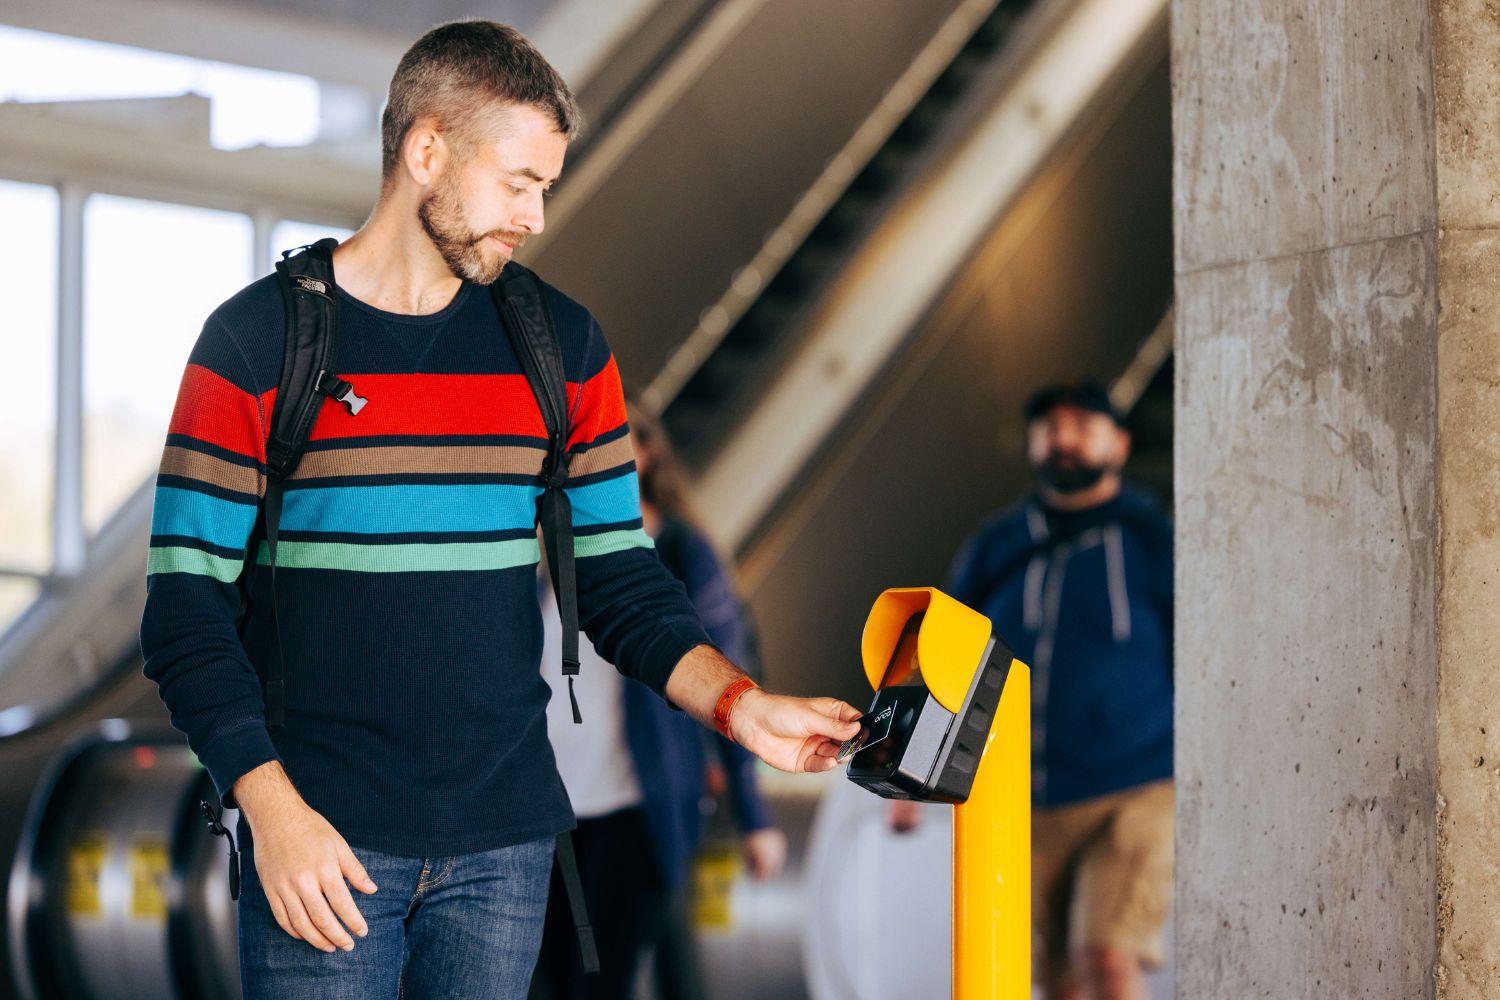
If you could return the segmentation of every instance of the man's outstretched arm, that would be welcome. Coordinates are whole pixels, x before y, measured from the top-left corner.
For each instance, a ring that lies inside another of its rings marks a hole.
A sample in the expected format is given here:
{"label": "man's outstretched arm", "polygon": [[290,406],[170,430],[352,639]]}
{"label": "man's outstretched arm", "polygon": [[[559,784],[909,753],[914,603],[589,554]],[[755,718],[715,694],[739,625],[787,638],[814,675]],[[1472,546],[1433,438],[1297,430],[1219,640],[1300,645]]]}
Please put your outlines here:
{"label": "man's outstretched arm", "polygon": [[[738,697],[730,718],[730,736],[770,765],[789,772],[822,772],[835,767],[838,745],[857,734],[860,710],[835,698],[804,698],[773,694],[754,687]],[[714,708],[726,688],[746,675],[710,645],[695,646],[681,659],[667,680],[665,693],[668,700],[711,728]]]}

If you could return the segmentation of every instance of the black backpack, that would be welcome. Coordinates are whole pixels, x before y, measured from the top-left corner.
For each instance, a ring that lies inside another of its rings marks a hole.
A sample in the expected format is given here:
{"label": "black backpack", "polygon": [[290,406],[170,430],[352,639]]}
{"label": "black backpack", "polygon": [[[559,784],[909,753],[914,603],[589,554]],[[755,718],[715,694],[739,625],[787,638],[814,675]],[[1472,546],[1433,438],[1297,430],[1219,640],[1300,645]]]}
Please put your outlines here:
{"label": "black backpack", "polygon": [[[356,386],[334,375],[339,309],[331,254],[339,241],[331,237],[283,252],[275,267],[286,315],[285,349],[268,435],[263,529],[270,559],[271,608],[275,626],[275,648],[265,687],[267,727],[283,726],[285,709],[285,669],[276,596],[276,552],[284,482],[297,467],[325,396],[338,402],[357,415],[371,400],[358,394]],[[543,466],[544,491],[538,505],[538,521],[562,624],[562,673],[567,677],[574,723],[582,721],[573,683],[579,672],[579,632],[571,506],[564,489],[568,477],[570,416],[561,347],[537,277],[527,268],[511,260],[489,288],[511,344],[541,411],[549,442]],[[559,834],[556,853],[579,935],[585,970],[597,972],[597,959],[583,904],[570,835]],[[241,579],[241,602],[236,624],[241,627],[248,615],[248,576],[256,563],[252,553]]]}

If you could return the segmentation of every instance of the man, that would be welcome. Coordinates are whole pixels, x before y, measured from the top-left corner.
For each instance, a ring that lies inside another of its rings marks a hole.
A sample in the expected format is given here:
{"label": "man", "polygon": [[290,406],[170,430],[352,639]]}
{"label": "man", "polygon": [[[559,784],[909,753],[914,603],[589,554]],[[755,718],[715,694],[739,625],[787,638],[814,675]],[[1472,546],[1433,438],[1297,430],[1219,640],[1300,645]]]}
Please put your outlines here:
{"label": "man", "polygon": [[1121,480],[1132,441],[1102,386],[1086,383],[1045,389],[1027,404],[1027,454],[1037,482],[1032,496],[987,521],[963,547],[950,573],[949,593],[990,617],[996,631],[1033,670],[1033,914],[1036,977],[1050,998],[1131,999],[1146,997],[1143,969],[1162,960],[1161,934],[1172,892],[1172,529],[1153,501]]}
{"label": "man", "polygon": [[[282,359],[284,308],[273,276],[254,281],[211,313],[189,359],[170,426],[156,493],[141,645],[149,675],[228,806],[238,806],[245,861],[239,920],[245,996],[523,998],[539,948],[555,836],[574,824],[548,741],[536,577],[535,511],[546,436],[540,414],[487,290],[518,246],[543,229],[543,197],[558,177],[580,116],[558,73],[512,28],[477,20],[437,27],[415,43],[397,66],[382,122],[382,191],[369,221],[333,253],[341,318],[335,371],[369,401],[357,413],[328,401],[319,409],[308,449],[286,486],[279,531],[275,616],[258,502],[265,490],[265,441]],[[728,712],[728,734],[770,764],[788,771],[827,771],[859,711],[835,699],[797,699],[746,688],[740,672],[711,646],[680,586],[660,565],[643,530],[617,366],[588,311],[543,282],[569,381],[571,474],[580,621],[605,658],[702,722],[711,719],[722,694],[742,692]],[[285,725],[268,732],[260,684],[278,637],[286,665]],[[245,568],[251,610],[236,630],[237,586]]]}

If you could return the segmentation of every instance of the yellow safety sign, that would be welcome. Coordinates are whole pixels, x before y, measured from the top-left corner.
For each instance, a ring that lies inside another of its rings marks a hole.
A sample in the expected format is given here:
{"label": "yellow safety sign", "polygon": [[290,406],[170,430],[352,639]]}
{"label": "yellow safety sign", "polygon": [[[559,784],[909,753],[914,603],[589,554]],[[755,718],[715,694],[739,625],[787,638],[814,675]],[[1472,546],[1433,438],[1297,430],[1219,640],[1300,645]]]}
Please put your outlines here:
{"label": "yellow safety sign", "polygon": [[131,881],[131,896],[130,915],[132,919],[165,920],[168,908],[167,883],[170,868],[169,847],[164,839],[150,837],[139,837],[129,847],[129,865]]}
{"label": "yellow safety sign", "polygon": [[82,832],[68,847],[66,871],[66,907],[71,914],[81,916],[98,916],[102,914],[100,882],[107,852],[107,841],[103,833],[95,831]]}

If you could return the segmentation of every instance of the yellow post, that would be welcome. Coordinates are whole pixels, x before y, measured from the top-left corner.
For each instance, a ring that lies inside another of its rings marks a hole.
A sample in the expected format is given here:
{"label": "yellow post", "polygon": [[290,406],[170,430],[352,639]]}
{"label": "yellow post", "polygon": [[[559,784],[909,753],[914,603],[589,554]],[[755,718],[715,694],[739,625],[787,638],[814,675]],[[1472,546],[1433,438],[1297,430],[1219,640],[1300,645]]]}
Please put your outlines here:
{"label": "yellow post", "polygon": [[952,996],[957,1000],[1027,1000],[1031,995],[1031,808],[1030,686],[1029,667],[1013,659],[968,800],[954,807]]}
{"label": "yellow post", "polygon": [[[967,798],[954,811],[952,996],[957,1000],[1029,1000],[1031,991],[1031,704],[1029,666],[1012,658]],[[995,670],[989,657],[1005,655],[1003,642],[993,636],[990,619],[933,588],[892,588],[883,592],[872,607],[861,641],[862,659],[870,685],[879,693],[907,623],[918,613],[923,614],[916,653],[923,683],[934,700],[956,718],[954,725],[983,725],[983,712],[990,700],[969,701],[984,676],[976,671]],[[851,770],[851,778],[882,795],[944,801],[962,797],[955,783],[948,786],[945,798],[926,785],[919,788],[880,772],[858,776]],[[955,753],[968,749],[957,740]]]}

